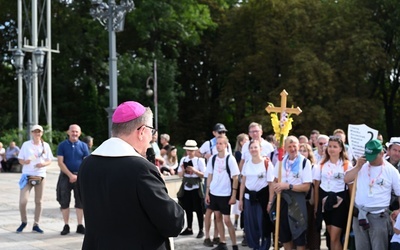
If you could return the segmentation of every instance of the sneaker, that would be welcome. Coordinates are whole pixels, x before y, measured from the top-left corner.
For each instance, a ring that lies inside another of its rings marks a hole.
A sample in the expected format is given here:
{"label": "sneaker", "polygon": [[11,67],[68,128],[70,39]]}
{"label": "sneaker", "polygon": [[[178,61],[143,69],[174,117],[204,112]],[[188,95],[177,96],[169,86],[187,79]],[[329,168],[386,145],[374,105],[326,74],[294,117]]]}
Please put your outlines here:
{"label": "sneaker", "polygon": [[241,243],[242,246],[248,246],[247,239],[245,235],[244,234],[243,239]]}
{"label": "sneaker", "polygon": [[201,229],[196,237],[197,238],[203,238],[204,237],[204,233]]}
{"label": "sneaker", "polygon": [[238,245],[232,245],[232,250],[239,250]]}
{"label": "sneaker", "polygon": [[27,225],[27,223],[26,222],[22,222],[20,226],[18,227],[16,231],[17,233],[21,233],[23,230]]}
{"label": "sneaker", "polygon": [[70,233],[70,228],[68,224],[65,224],[63,228],[63,229],[60,234],[62,235],[66,235]]}
{"label": "sneaker", "polygon": [[85,227],[81,224],[80,223],[77,227],[76,233],[83,234],[85,234]]}
{"label": "sneaker", "polygon": [[226,243],[222,243],[222,242],[218,244],[217,247],[216,247],[211,250],[228,250]]}
{"label": "sneaker", "polygon": [[33,232],[35,232],[43,234],[45,232],[41,229],[40,229],[38,225],[34,225],[32,229]]}
{"label": "sneaker", "polygon": [[218,245],[220,242],[220,238],[218,237],[214,237],[212,243],[216,245]]}
{"label": "sneaker", "polygon": [[193,230],[192,230],[188,228],[187,228],[181,233],[179,234],[184,236],[185,235],[193,235]]}
{"label": "sneaker", "polygon": [[212,241],[211,242],[210,238],[206,238],[203,243],[204,246],[209,247],[213,247],[214,245]]}

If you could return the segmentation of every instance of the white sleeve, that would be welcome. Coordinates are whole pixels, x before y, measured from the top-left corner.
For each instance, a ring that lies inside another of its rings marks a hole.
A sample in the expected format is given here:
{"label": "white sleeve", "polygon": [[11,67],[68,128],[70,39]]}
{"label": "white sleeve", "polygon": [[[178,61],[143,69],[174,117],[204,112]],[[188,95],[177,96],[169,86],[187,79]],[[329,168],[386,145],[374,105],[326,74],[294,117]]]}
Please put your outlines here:
{"label": "white sleeve", "polygon": [[228,161],[228,166],[230,170],[231,176],[232,178],[232,176],[236,176],[240,174],[239,168],[235,158],[233,155],[230,155]]}
{"label": "white sleeve", "polygon": [[197,160],[198,170],[202,172],[203,174],[206,170],[205,162],[204,158],[201,158],[197,157]]}
{"label": "white sleeve", "polygon": [[180,166],[183,164],[185,157],[182,157],[179,164],[178,171],[179,172],[183,172],[183,170]]}
{"label": "white sleeve", "polygon": [[312,182],[312,178],[311,165],[310,161],[307,158],[306,165],[303,170],[302,173],[302,183],[310,183]]}
{"label": "white sleeve", "polygon": [[320,164],[315,164],[313,168],[313,180],[321,181],[321,168]]}
{"label": "white sleeve", "polygon": [[270,161],[269,163],[267,173],[267,182],[273,182],[275,178],[274,169],[275,169],[273,164]]}
{"label": "white sleeve", "polygon": [[210,143],[209,141],[205,141],[200,148],[199,151],[201,154],[205,154],[209,152],[210,150]]}
{"label": "white sleeve", "polygon": [[212,157],[210,157],[207,163],[207,165],[206,172],[204,172],[208,175],[207,176],[210,174],[213,174],[212,161]]}
{"label": "white sleeve", "polygon": [[[393,167],[391,167],[392,171],[391,170],[392,180],[392,188],[394,191],[396,195],[396,196],[400,196],[400,173]],[[386,165],[385,167],[387,167]]]}

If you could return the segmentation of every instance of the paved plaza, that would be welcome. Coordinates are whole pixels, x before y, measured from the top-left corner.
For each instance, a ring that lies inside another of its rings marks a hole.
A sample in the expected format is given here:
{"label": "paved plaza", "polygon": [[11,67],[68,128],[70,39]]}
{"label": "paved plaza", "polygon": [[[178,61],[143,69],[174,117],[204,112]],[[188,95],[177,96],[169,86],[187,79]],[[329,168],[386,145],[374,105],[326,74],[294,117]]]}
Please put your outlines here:
{"label": "paved plaza", "polygon": [[[61,236],[60,233],[64,225],[58,202],[56,200],[56,185],[59,173],[59,169],[55,161],[47,168],[47,174],[45,191],[43,201],[43,211],[40,223],[40,227],[44,230],[44,234],[32,233],[32,228],[34,209],[34,193],[30,195],[28,206],[28,225],[22,233],[18,234],[15,231],[20,224],[19,203],[19,186],[18,184],[21,173],[0,173],[0,250],[52,250],[81,249],[83,239],[83,235],[75,233],[77,225],[75,211],[72,207],[70,219],[71,233],[65,236]],[[203,239],[196,239],[198,228],[196,216],[194,216],[193,228],[194,232],[194,236],[181,236],[174,239],[175,243],[175,249],[180,250],[193,249],[209,250],[213,249],[202,245]],[[239,244],[242,239],[242,231],[236,231],[238,238]],[[250,248],[239,246],[239,249],[248,249]],[[232,243],[228,239],[228,247]],[[321,243],[324,247],[325,242]]]}

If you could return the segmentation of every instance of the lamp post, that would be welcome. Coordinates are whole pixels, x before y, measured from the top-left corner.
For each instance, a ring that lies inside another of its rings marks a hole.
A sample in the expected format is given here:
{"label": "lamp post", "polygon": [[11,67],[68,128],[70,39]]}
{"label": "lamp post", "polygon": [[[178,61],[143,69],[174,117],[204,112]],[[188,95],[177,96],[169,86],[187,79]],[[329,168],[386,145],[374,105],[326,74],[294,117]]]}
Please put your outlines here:
{"label": "lamp post", "polygon": [[42,70],[44,65],[45,53],[41,49],[37,48],[32,52],[34,63],[34,65],[38,65],[36,69],[32,66],[32,61],[29,59],[25,68],[24,65],[24,60],[25,54],[19,49],[15,50],[13,57],[13,63],[16,69],[17,74],[22,76],[25,82],[27,90],[27,105],[28,103],[27,112],[27,138],[31,139],[30,129],[32,125],[33,119],[33,89],[32,91],[33,80],[37,74],[42,74],[43,70]]}
{"label": "lamp post", "polygon": [[108,31],[109,35],[109,88],[110,90],[109,107],[105,109],[108,113],[108,120],[109,136],[111,137],[112,116],[117,106],[118,101],[117,88],[117,67],[116,44],[116,39],[115,32],[123,31],[125,19],[126,14],[134,9],[134,4],[132,0],[121,0],[120,5],[116,4],[115,0],[109,0],[108,4],[100,0],[92,0],[91,2],[93,7],[90,10],[91,16],[99,21],[101,25],[105,26]]}
{"label": "lamp post", "polygon": [[[154,109],[155,125],[155,129],[158,130],[158,99],[157,80],[157,62],[158,61],[154,60],[154,70],[153,77],[151,76],[148,77],[146,81],[146,96],[150,97],[150,96],[154,95]],[[150,88],[149,81],[152,80],[153,82],[153,89]],[[154,88],[154,92],[153,90]]]}

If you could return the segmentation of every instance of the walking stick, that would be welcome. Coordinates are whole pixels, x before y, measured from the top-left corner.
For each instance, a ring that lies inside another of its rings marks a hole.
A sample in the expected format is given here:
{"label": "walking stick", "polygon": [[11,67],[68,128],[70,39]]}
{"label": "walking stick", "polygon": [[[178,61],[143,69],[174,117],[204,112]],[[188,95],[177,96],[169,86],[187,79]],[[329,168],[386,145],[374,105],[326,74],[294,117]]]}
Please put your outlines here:
{"label": "walking stick", "polygon": [[349,210],[347,224],[345,236],[345,240],[344,242],[343,249],[346,250],[348,249],[349,237],[351,225],[353,213],[354,205],[355,201],[355,197],[357,181],[358,173],[353,183],[353,187],[351,193],[350,205]]}
{"label": "walking stick", "polygon": [[[278,193],[276,199],[276,214],[275,229],[274,248],[276,250],[280,249],[279,248],[279,238],[280,220],[280,214],[281,208],[280,210],[281,202],[281,193]],[[282,160],[283,159],[279,158],[279,164],[278,179],[278,183],[281,183],[282,167]],[[283,152],[283,149],[282,150]]]}

